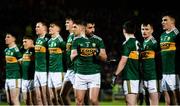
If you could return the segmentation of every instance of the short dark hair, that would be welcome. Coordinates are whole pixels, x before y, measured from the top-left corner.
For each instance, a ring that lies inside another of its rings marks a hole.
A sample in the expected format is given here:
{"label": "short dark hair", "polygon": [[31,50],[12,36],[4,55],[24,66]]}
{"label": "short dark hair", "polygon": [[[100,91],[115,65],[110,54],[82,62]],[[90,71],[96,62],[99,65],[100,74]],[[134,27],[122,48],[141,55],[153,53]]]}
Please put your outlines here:
{"label": "short dark hair", "polygon": [[95,24],[95,22],[93,18],[91,17],[86,17],[85,21],[86,25],[90,23],[93,24]]}
{"label": "short dark hair", "polygon": [[75,24],[80,25],[86,26],[86,22],[82,19],[75,19],[74,22]]}
{"label": "short dark hair", "polygon": [[60,28],[62,28],[62,23],[59,21],[53,21],[50,23],[51,24],[49,25],[54,24]]}
{"label": "short dark hair", "polygon": [[126,32],[130,34],[134,34],[136,30],[136,26],[134,21],[130,20],[128,21],[127,21],[123,24],[123,28]]}
{"label": "short dark hair", "polygon": [[141,22],[141,25],[145,26],[150,25],[153,29],[154,27],[154,26],[153,22],[149,20],[144,20],[146,21]]}
{"label": "short dark hair", "polygon": [[45,26],[48,27],[48,21],[44,20],[39,20],[35,23],[40,23]]}
{"label": "short dark hair", "polygon": [[25,39],[30,39],[34,41],[34,36],[30,35],[26,35],[22,38]]}
{"label": "short dark hair", "polygon": [[15,31],[9,30],[11,31],[8,31],[4,34],[6,35],[10,35],[14,37],[15,38],[19,37],[18,36],[18,33]]}
{"label": "short dark hair", "polygon": [[167,16],[174,20],[175,23],[177,18],[174,12],[172,11],[167,11],[165,12],[161,15],[162,18],[166,16]]}

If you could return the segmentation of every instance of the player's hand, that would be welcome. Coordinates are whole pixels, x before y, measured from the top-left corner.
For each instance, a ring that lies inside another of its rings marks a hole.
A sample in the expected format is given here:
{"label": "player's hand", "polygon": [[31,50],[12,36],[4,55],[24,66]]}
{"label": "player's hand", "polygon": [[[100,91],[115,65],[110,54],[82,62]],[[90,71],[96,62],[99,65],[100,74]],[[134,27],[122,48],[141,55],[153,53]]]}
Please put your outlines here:
{"label": "player's hand", "polygon": [[94,52],[94,56],[99,56],[100,50],[101,49],[97,48],[96,49]]}
{"label": "player's hand", "polygon": [[99,62],[99,57],[100,49],[98,48],[97,47],[93,54],[93,55],[94,60],[93,58],[94,62]]}
{"label": "player's hand", "polygon": [[116,84],[117,76],[118,75],[113,74],[112,79],[112,86]]}

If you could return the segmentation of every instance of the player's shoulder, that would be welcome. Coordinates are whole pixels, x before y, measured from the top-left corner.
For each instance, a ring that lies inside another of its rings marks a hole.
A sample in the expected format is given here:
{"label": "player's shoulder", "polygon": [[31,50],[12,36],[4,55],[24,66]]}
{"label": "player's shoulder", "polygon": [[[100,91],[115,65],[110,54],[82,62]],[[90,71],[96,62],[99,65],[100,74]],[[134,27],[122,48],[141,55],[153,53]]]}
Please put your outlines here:
{"label": "player's shoulder", "polygon": [[173,31],[175,35],[179,35],[179,31],[176,27]]}
{"label": "player's shoulder", "polygon": [[6,48],[5,47],[4,52],[7,52],[8,48]]}
{"label": "player's shoulder", "polygon": [[13,48],[15,52],[20,52],[19,48],[17,47],[19,46],[14,46],[14,48]]}
{"label": "player's shoulder", "polygon": [[57,38],[61,43],[63,40],[63,39],[60,34]]}
{"label": "player's shoulder", "polygon": [[103,39],[97,35],[94,34],[92,37],[101,41]]}
{"label": "player's shoulder", "polygon": [[153,37],[149,40],[154,44],[158,43],[157,42],[155,38]]}
{"label": "player's shoulder", "polygon": [[74,40],[78,40],[82,38],[82,36],[75,36],[73,40],[76,41]]}

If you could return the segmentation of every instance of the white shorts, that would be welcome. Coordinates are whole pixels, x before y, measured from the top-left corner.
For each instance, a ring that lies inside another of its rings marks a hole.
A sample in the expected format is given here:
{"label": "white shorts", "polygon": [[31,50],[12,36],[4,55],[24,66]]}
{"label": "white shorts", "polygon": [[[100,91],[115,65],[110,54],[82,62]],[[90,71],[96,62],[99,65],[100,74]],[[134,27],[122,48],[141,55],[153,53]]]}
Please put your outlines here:
{"label": "white shorts", "polygon": [[47,72],[39,72],[35,71],[34,80],[34,87],[45,86],[47,85]]}
{"label": "white shorts", "polygon": [[125,95],[130,94],[139,93],[139,87],[140,89],[139,85],[140,86],[139,82],[141,81],[138,80],[124,80],[123,83],[123,90]]}
{"label": "white shorts", "polygon": [[88,88],[92,88],[97,87],[95,88],[100,88],[101,80],[101,78],[100,73],[95,74],[89,75],[75,74],[75,84],[74,88],[80,90],[87,90]]}
{"label": "white shorts", "polygon": [[26,80],[22,79],[22,87],[21,85],[22,92],[28,92],[32,90],[33,90],[34,85],[34,81],[32,80]]}
{"label": "white shorts", "polygon": [[144,81],[144,86],[148,91],[150,93],[154,93],[159,91],[158,88],[159,88],[158,84],[159,85],[158,83],[160,83],[156,80],[147,80],[149,81]]}
{"label": "white shorts", "polygon": [[64,83],[66,81],[70,81],[73,86],[75,82],[75,74],[74,70],[67,70],[67,71],[64,77]]}
{"label": "white shorts", "polygon": [[49,72],[48,77],[48,87],[51,88],[55,88],[63,86],[62,85],[62,79],[63,73],[61,72]]}
{"label": "white shorts", "polygon": [[171,90],[172,91],[179,88],[179,76],[174,74],[168,74],[170,75],[164,74],[163,73],[163,77],[161,83],[161,91],[167,91]]}
{"label": "white shorts", "polygon": [[5,84],[5,88],[6,90],[16,88],[21,88],[21,79],[6,79]]}

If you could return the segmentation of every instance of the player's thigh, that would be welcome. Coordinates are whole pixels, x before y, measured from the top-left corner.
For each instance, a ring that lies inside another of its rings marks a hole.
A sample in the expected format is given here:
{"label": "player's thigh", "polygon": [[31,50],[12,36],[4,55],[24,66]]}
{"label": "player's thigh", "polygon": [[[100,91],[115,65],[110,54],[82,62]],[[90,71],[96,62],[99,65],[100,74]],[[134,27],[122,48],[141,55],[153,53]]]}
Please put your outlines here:
{"label": "player's thigh", "polygon": [[88,85],[87,82],[88,84],[88,79],[87,75],[77,74],[75,74],[75,82],[74,89],[79,90],[87,90],[88,89]]}
{"label": "player's thigh", "polygon": [[70,81],[64,81],[62,86],[60,94],[63,95],[69,94],[67,93],[72,90],[72,85]]}
{"label": "player's thigh", "polygon": [[37,72],[36,70],[34,77],[34,87],[46,86],[47,84],[47,72]]}
{"label": "player's thigh", "polygon": [[101,78],[100,73],[96,73],[98,74],[94,74],[86,76],[88,79],[88,87],[89,89],[94,88],[100,88],[101,84]]}
{"label": "player's thigh", "polygon": [[123,90],[125,95],[130,94],[138,94],[139,92],[139,80],[124,80],[123,83]]}
{"label": "player's thigh", "polygon": [[98,87],[92,87],[94,88],[90,88],[89,93],[89,98],[92,99],[96,99],[97,101],[99,94],[100,88]]}
{"label": "player's thigh", "polygon": [[48,87],[51,88],[57,88],[62,86],[62,81],[63,73],[61,72],[50,72],[48,75]]}
{"label": "player's thigh", "polygon": [[157,80],[147,80],[149,81],[144,81],[144,85],[146,89],[147,87],[148,92],[151,93],[157,93],[159,91],[159,87],[158,84],[159,86],[159,81]]}

